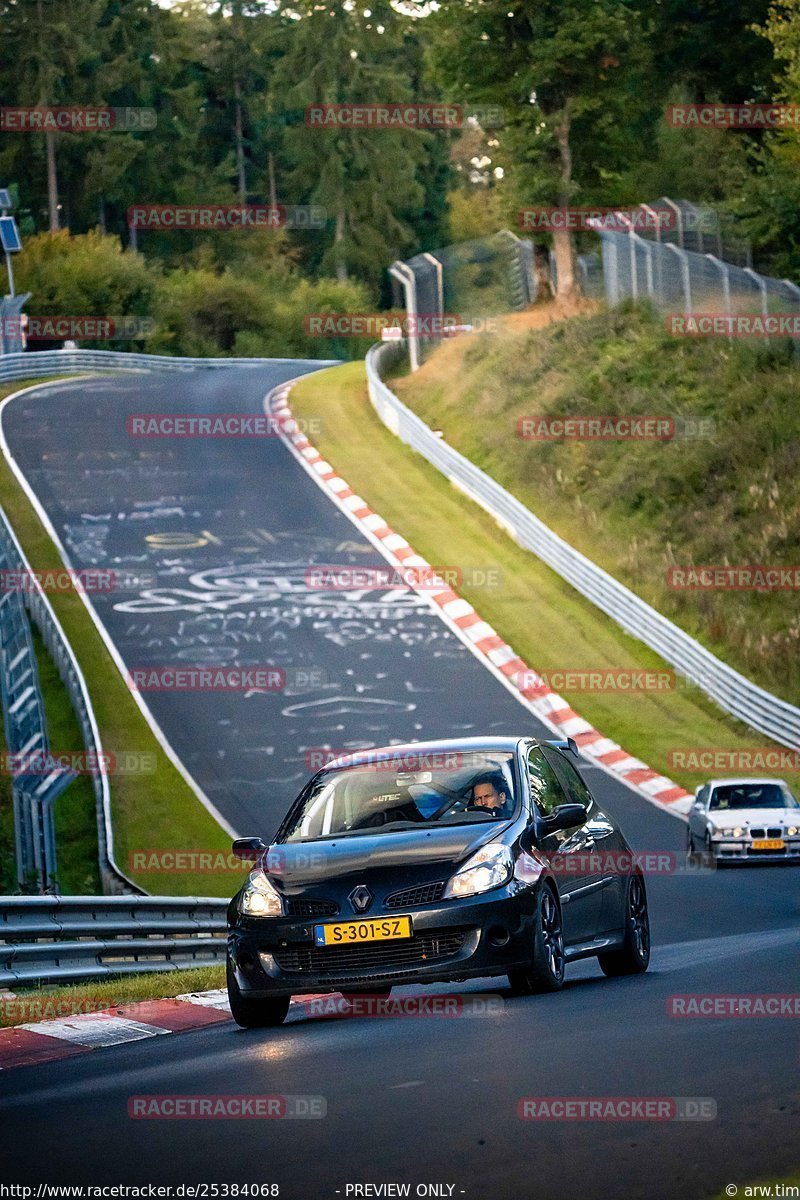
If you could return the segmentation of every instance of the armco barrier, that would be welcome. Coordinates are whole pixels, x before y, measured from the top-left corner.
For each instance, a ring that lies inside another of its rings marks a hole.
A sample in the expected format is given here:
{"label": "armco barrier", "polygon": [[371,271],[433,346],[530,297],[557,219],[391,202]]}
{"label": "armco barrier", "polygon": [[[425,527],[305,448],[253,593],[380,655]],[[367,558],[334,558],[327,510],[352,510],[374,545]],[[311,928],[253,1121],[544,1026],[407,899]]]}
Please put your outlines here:
{"label": "armco barrier", "polygon": [[[112,351],[84,350],[79,349],[6,354],[0,357],[0,383],[32,378],[91,371],[127,371],[217,369],[228,367],[262,367],[271,363],[294,363],[295,359],[225,358],[184,358]],[[335,365],[338,360],[319,360],[319,366]]]}
{"label": "armco barrier", "polygon": [[[98,768],[91,776],[94,788],[98,842],[98,859],[103,887],[109,893],[142,893],[141,889],[122,872],[115,862],[110,807],[109,784],[99,732],[84,677],[58,619],[3,512],[0,509],[0,557],[11,570],[24,576],[31,583],[21,593],[21,600],[39,631],[68,693],[81,730],[85,750],[91,755]],[[9,750],[29,753],[42,747],[26,740],[25,744],[9,746]],[[3,599],[19,604],[19,595],[9,591]],[[43,707],[41,696],[37,694],[38,709]],[[56,857],[51,846],[51,860]]]}
{"label": "armco barrier", "polygon": [[800,750],[800,709],[764,690],[720,660],[681,629],[557,535],[506,490],[438,436],[394,395],[382,380],[380,371],[399,351],[401,343],[395,342],[371,347],[366,360],[369,395],[378,416],[392,432],[421,455],[492,516],[522,546],[531,551],[631,635],[639,639],[728,712],[781,745]]}
{"label": "armco barrier", "polygon": [[224,961],[226,946],[226,900],[215,898],[185,898],[145,896],[99,897],[22,896],[0,898],[0,986],[75,982],[117,975],[216,965]]}

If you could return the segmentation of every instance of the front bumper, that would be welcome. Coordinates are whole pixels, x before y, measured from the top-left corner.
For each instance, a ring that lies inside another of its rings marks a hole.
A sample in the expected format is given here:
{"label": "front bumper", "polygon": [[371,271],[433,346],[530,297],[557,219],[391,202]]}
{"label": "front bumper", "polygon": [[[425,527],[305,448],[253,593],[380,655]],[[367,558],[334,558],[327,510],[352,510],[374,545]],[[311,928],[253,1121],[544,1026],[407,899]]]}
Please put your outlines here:
{"label": "front bumper", "polygon": [[288,918],[241,918],[229,931],[228,950],[238,986],[245,995],[253,997],[377,989],[404,983],[429,983],[505,974],[512,968],[530,964],[536,899],[532,888],[515,894],[505,887],[483,897],[443,902],[394,914],[411,916],[412,939],[365,943],[340,947],[315,947],[314,925],[334,921]]}
{"label": "front bumper", "polygon": [[784,848],[779,850],[764,850],[754,849],[751,838],[740,839],[723,837],[712,838],[712,848],[717,861],[748,862],[800,862],[800,838],[786,838]]}

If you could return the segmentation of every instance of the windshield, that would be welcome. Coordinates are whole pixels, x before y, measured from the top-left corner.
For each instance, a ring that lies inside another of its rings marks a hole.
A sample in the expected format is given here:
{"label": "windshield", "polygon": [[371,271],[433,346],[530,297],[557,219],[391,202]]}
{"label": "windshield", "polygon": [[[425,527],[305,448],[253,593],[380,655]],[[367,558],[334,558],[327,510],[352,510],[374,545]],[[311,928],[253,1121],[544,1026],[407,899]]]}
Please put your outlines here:
{"label": "windshield", "polygon": [[758,784],[726,785],[714,789],[710,805],[710,810],[728,811],[738,809],[800,808],[800,804],[786,787],[777,783]]}
{"label": "windshield", "polygon": [[512,817],[518,805],[512,753],[471,751],[466,753],[450,752],[434,755],[411,755],[322,772],[301,795],[290,814],[278,840],[292,842],[414,828],[495,821]]}

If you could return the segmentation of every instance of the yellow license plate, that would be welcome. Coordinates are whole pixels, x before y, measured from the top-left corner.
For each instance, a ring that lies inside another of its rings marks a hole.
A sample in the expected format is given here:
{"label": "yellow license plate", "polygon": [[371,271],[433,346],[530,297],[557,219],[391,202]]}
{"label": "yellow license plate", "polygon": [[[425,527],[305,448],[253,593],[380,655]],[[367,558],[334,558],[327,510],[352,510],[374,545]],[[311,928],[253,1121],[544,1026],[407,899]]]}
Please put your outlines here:
{"label": "yellow license plate", "polygon": [[783,839],[754,839],[752,843],[752,848],[758,850],[781,850],[785,848],[785,843]]}
{"label": "yellow license plate", "polygon": [[411,919],[408,915],[392,918],[380,918],[315,925],[315,942],[317,946],[344,945],[383,940],[410,938],[412,934]]}

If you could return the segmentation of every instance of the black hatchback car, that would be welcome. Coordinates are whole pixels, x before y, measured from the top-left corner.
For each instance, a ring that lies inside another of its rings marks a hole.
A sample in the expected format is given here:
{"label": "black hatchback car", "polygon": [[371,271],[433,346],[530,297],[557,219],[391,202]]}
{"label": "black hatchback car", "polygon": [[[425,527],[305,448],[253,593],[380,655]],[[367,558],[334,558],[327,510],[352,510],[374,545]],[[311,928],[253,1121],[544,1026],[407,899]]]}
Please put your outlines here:
{"label": "black hatchback car", "polygon": [[578,750],[572,742],[541,742],[525,737],[494,737],[425,742],[360,752],[331,762],[307,783],[285,817],[270,848],[259,837],[236,840],[233,853],[258,863],[229,906],[227,979],[232,1015],[245,1028],[280,1024],[287,1012],[291,995],[307,993],[385,994],[395,985],[507,975],[514,992],[528,993],[559,990],[569,961],[596,955],[607,976],[645,972],[651,951],[645,882],[618,827],[599,807],[567,754]]}

